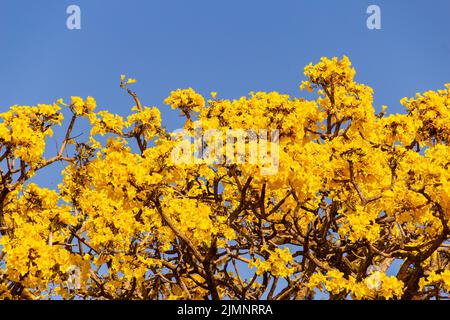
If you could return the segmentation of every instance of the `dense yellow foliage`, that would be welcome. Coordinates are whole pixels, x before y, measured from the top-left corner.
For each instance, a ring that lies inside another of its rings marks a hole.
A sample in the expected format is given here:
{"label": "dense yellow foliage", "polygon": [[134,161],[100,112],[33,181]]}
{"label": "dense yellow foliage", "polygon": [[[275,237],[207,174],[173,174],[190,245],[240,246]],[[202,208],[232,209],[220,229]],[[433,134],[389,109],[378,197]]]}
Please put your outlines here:
{"label": "dense yellow foliage", "polygon": [[[276,174],[263,174],[258,163],[175,163],[171,153],[180,141],[163,128],[158,108],[142,106],[136,94],[127,87],[137,80],[121,77],[121,85],[133,98],[136,104],[128,118],[98,110],[94,98],[73,97],[68,105],[61,100],[51,105],[15,106],[0,115],[0,298],[19,299],[73,298],[96,299],[310,299],[323,292],[333,299],[421,299],[448,296],[450,289],[449,243],[450,181],[450,86],[400,100],[407,112],[403,114],[375,114],[371,87],[354,82],[355,71],[346,56],[308,65],[300,89],[318,94],[314,101],[273,92],[257,92],[236,100],[219,99],[215,92],[209,101],[191,89],[173,91],[165,102],[186,117],[185,129],[194,134],[192,121],[201,120],[202,130],[251,129],[279,130],[279,166]],[[33,178],[43,168],[59,169],[57,162],[65,166],[55,191],[33,184]],[[62,125],[63,114],[70,114],[65,135],[55,156],[49,158],[45,156],[54,147],[48,143],[54,127]],[[76,137],[76,122],[83,117],[91,124],[90,138]],[[387,273],[395,263],[401,265],[398,271]],[[77,285],[70,274],[75,268]]]}

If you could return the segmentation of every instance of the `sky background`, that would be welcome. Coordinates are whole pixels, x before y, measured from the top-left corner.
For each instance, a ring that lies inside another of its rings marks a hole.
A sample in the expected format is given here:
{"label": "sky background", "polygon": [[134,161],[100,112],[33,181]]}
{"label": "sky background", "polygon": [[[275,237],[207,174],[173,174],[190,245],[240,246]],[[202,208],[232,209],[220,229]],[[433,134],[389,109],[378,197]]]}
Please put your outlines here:
{"label": "sky background", "polygon": [[[251,91],[278,91],[301,97],[298,87],[303,79],[303,67],[311,62],[316,62],[323,56],[337,56],[348,55],[357,70],[357,81],[370,85],[375,90],[375,108],[385,104],[394,112],[401,111],[399,101],[402,97],[432,89],[443,88],[444,83],[450,82],[450,0],[413,1],[409,0],[381,1],[348,0],[336,1],[267,1],[261,0],[229,1],[195,0],[191,1],[157,0],[38,0],[0,0],[0,111],[7,110],[12,104],[26,105],[52,102],[60,98],[70,100],[71,95],[94,96],[100,107],[126,116],[133,103],[118,86],[121,73],[139,79],[134,88],[145,105],[161,107],[164,123],[170,128],[177,128],[182,123],[178,115],[162,103],[173,89],[191,87],[207,96],[212,91],[217,91],[222,98],[237,98]],[[382,30],[369,30],[366,26],[367,8],[371,3],[380,6],[382,15]],[[76,3],[81,9],[82,30],[68,30],[66,7]]]}
{"label": "sky background", "polygon": [[[191,87],[206,96],[212,91],[218,91],[218,98],[237,98],[251,91],[277,91],[295,96],[303,95],[298,88],[303,79],[303,67],[324,57],[348,55],[357,71],[356,80],[374,88],[375,108],[379,111],[384,103],[390,112],[404,112],[398,100],[416,93],[443,88],[445,83],[450,82],[450,0],[414,1],[410,0],[380,1],[350,0],[330,1],[296,1],[232,0],[223,1],[201,0],[186,1],[162,0],[38,0],[0,0],[0,112],[4,112],[12,105],[31,105],[39,103],[51,103],[60,98],[70,101],[70,96],[93,96],[98,101],[98,110],[105,109],[123,116],[128,115],[134,102],[119,87],[120,73],[139,80],[133,87],[145,105],[161,107],[163,123],[171,130],[182,126],[182,118],[162,102],[173,89]],[[382,30],[369,30],[366,25],[367,7],[373,3],[381,8]],[[81,7],[81,30],[70,30],[66,28],[67,7],[73,4]],[[36,178],[40,184],[56,187],[54,181],[62,167],[53,167]],[[75,133],[88,133],[81,127]],[[49,144],[50,154],[57,147]]]}
{"label": "sky background", "polygon": [[[238,98],[252,91],[277,91],[295,96],[305,95],[298,88],[303,78],[303,68],[311,62],[315,63],[323,56],[349,56],[357,71],[356,80],[374,88],[374,105],[378,112],[383,104],[389,106],[388,112],[404,112],[398,101],[403,97],[411,96],[418,92],[443,88],[445,83],[450,82],[450,0],[397,0],[393,1],[333,0],[312,1],[294,0],[267,1],[263,0],[227,1],[195,0],[190,1],[174,0],[38,0],[0,0],[0,112],[6,111],[12,105],[33,105],[39,103],[51,103],[60,98],[70,101],[71,96],[94,96],[98,103],[98,110],[105,109],[126,117],[134,103],[119,86],[120,73],[139,80],[133,87],[145,105],[161,107],[163,123],[170,130],[181,128],[183,119],[162,102],[173,89],[191,87],[208,97],[210,92],[217,91],[219,98]],[[369,30],[366,25],[367,7],[373,3],[381,8],[382,30]],[[81,30],[69,30],[66,26],[68,5],[78,5],[81,10]],[[56,141],[62,139],[62,128],[48,145],[49,155],[56,151]],[[87,137],[88,129],[81,126],[73,132]],[[41,183],[53,185],[51,176],[45,175]],[[49,168],[47,174],[53,175],[54,168]]]}

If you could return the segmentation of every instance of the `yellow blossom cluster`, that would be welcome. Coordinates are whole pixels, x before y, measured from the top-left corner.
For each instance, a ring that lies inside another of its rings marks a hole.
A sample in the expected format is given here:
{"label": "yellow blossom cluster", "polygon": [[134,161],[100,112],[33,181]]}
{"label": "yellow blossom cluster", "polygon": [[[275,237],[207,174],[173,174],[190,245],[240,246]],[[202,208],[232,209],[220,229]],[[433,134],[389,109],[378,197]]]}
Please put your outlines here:
{"label": "yellow blossom cluster", "polygon": [[202,95],[195,92],[191,87],[187,89],[180,89],[171,92],[170,96],[164,100],[164,103],[171,106],[173,110],[174,109],[179,109],[185,114],[189,114],[190,111],[199,112],[205,105],[205,100]]}
{"label": "yellow blossom cluster", "polygon": [[95,99],[89,96],[84,100],[80,97],[76,96],[72,96],[71,101],[71,106],[73,109],[76,115],[85,115],[91,113],[95,110],[96,106],[96,102]]}
{"label": "yellow blossom cluster", "polygon": [[352,276],[346,278],[342,272],[335,270],[331,270],[325,274],[317,273],[311,276],[307,286],[312,289],[317,288],[321,290],[326,290],[329,294],[343,298],[347,297],[348,293],[355,299],[375,299],[379,297],[386,299],[400,298],[402,296],[404,284],[395,277],[393,276],[387,276],[384,272],[376,271],[365,278],[364,281],[358,281]]}
{"label": "yellow blossom cluster", "polygon": [[19,158],[31,165],[39,161],[45,150],[46,137],[53,135],[52,126],[56,124],[60,125],[63,119],[63,115],[59,112],[60,106],[56,103],[52,105],[40,104],[36,106],[14,106],[7,112],[0,114],[0,140],[3,146],[11,148],[14,152],[15,158]]}
{"label": "yellow blossom cluster", "polygon": [[269,256],[267,260],[263,261],[257,259],[254,263],[250,263],[249,267],[255,266],[257,269],[257,274],[260,275],[266,272],[270,272],[273,276],[280,277],[287,277],[294,272],[294,268],[288,266],[288,264],[292,264],[293,258],[290,252],[288,247],[283,248],[285,249],[276,248],[273,252],[269,252]]}

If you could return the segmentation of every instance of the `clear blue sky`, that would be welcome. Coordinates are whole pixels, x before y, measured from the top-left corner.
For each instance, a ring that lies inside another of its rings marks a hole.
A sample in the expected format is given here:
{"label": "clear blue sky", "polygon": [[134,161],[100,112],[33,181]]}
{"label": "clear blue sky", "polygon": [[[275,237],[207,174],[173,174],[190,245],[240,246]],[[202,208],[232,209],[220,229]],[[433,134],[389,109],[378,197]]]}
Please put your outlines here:
{"label": "clear blue sky", "polygon": [[[303,67],[309,63],[318,61],[321,56],[349,56],[357,70],[357,80],[373,87],[375,91],[375,107],[379,110],[382,104],[389,105],[389,112],[401,112],[399,101],[403,96],[412,96],[418,91],[442,88],[445,82],[450,82],[450,0],[415,1],[407,0],[383,1],[348,0],[312,1],[292,0],[288,1],[240,0],[215,1],[207,0],[178,1],[146,0],[38,0],[0,0],[0,112],[6,111],[12,104],[28,105],[53,102],[59,98],[69,100],[71,95],[94,96],[100,107],[125,116],[132,105],[130,98],[119,89],[119,78],[122,72],[139,80],[134,87],[144,104],[161,106],[164,124],[171,130],[181,126],[181,118],[162,103],[170,91],[182,87],[191,87],[207,96],[212,91],[218,91],[219,97],[236,98],[251,91],[277,91],[299,96],[298,86],[303,79]],[[82,30],[67,30],[66,25],[66,8],[73,3],[81,7]],[[382,30],[370,30],[366,28],[367,8],[372,3],[381,7]],[[53,168],[45,176],[37,177],[41,184],[53,186],[60,169]]]}
{"label": "clear blue sky", "polygon": [[[98,101],[99,107],[125,115],[132,102],[118,87],[119,75],[124,73],[140,80],[134,87],[145,104],[162,106],[164,122],[170,128],[176,128],[181,120],[161,102],[173,89],[190,86],[204,94],[217,90],[220,97],[236,98],[251,91],[261,90],[268,91],[275,90],[295,95],[301,95],[297,87],[303,78],[302,72],[305,65],[318,60],[321,56],[348,55],[357,69],[357,80],[374,87],[377,108],[386,103],[395,111],[399,110],[399,99],[419,91],[441,88],[445,82],[450,82],[450,0],[415,1],[407,0],[385,1],[346,0],[340,1],[277,1],[145,0],[111,1],[101,0],[39,0],[0,0],[0,112],[12,105],[51,102],[61,97],[68,99],[71,95],[94,96]],[[66,7],[72,3],[80,6],[82,14],[82,30],[68,30],[66,26]],[[369,30],[366,26],[368,4],[378,4],[382,11],[382,30]]]}
{"label": "clear blue sky", "polygon": [[[96,97],[100,108],[126,116],[132,104],[131,99],[118,87],[121,73],[139,79],[134,87],[144,104],[161,107],[164,124],[170,129],[180,128],[182,119],[162,102],[170,91],[182,87],[192,87],[205,95],[217,90],[219,97],[237,98],[251,91],[278,91],[298,96],[304,65],[319,60],[321,56],[349,56],[357,70],[357,80],[373,87],[375,91],[375,107],[379,110],[382,104],[388,105],[390,112],[402,111],[398,101],[405,96],[412,96],[418,91],[442,88],[445,82],[450,82],[450,0],[397,0],[393,1],[335,0],[310,1],[298,0],[281,1],[250,0],[241,1],[181,0],[69,0],[0,0],[0,112],[7,110],[12,104],[27,105],[52,102],[60,98],[69,100],[72,95]],[[367,8],[371,3],[381,7],[382,30],[369,30],[366,26]],[[73,3],[81,8],[81,30],[67,30],[67,7]],[[53,185],[48,176],[42,183]],[[54,152],[57,147],[49,145],[49,153]]]}

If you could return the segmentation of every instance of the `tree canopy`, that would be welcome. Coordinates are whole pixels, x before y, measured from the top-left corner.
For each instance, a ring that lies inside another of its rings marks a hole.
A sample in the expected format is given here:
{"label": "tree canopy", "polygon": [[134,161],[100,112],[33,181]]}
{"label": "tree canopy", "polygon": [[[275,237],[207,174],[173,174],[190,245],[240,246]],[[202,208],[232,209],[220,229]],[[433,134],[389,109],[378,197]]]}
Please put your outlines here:
{"label": "tree canopy", "polygon": [[[348,57],[321,60],[304,68],[305,80],[300,87],[312,100],[274,92],[256,92],[236,100],[223,99],[213,92],[208,100],[191,89],[180,89],[172,92],[165,102],[184,116],[184,131],[195,137],[195,121],[201,121],[201,131],[212,130],[225,134],[227,130],[277,130],[279,137],[268,146],[271,153],[278,152],[276,173],[268,174],[261,169],[268,164],[250,160],[247,153],[239,161],[195,162],[195,147],[187,157],[193,161],[177,162],[174,152],[185,139],[169,132],[162,126],[159,108],[144,106],[130,87],[136,80],[121,76],[121,87],[136,104],[125,118],[107,111],[98,111],[94,98],[72,97],[70,104],[60,100],[54,103],[31,106],[14,106],[0,115],[0,298],[7,299],[196,299],[312,299],[320,295],[335,299],[424,299],[448,297],[450,288],[449,244],[450,190],[450,85],[400,100],[406,111],[401,114],[389,114],[384,106],[379,114],[374,111],[372,88],[354,81],[355,74]],[[59,170],[65,166],[53,190],[39,186],[35,179],[43,168]],[[49,141],[56,126],[63,126],[65,132],[54,155],[47,156],[54,147]],[[84,120],[90,124],[90,137],[77,136],[77,123]],[[204,142],[196,151],[210,147]],[[244,140],[247,148],[251,142],[248,137]]]}

